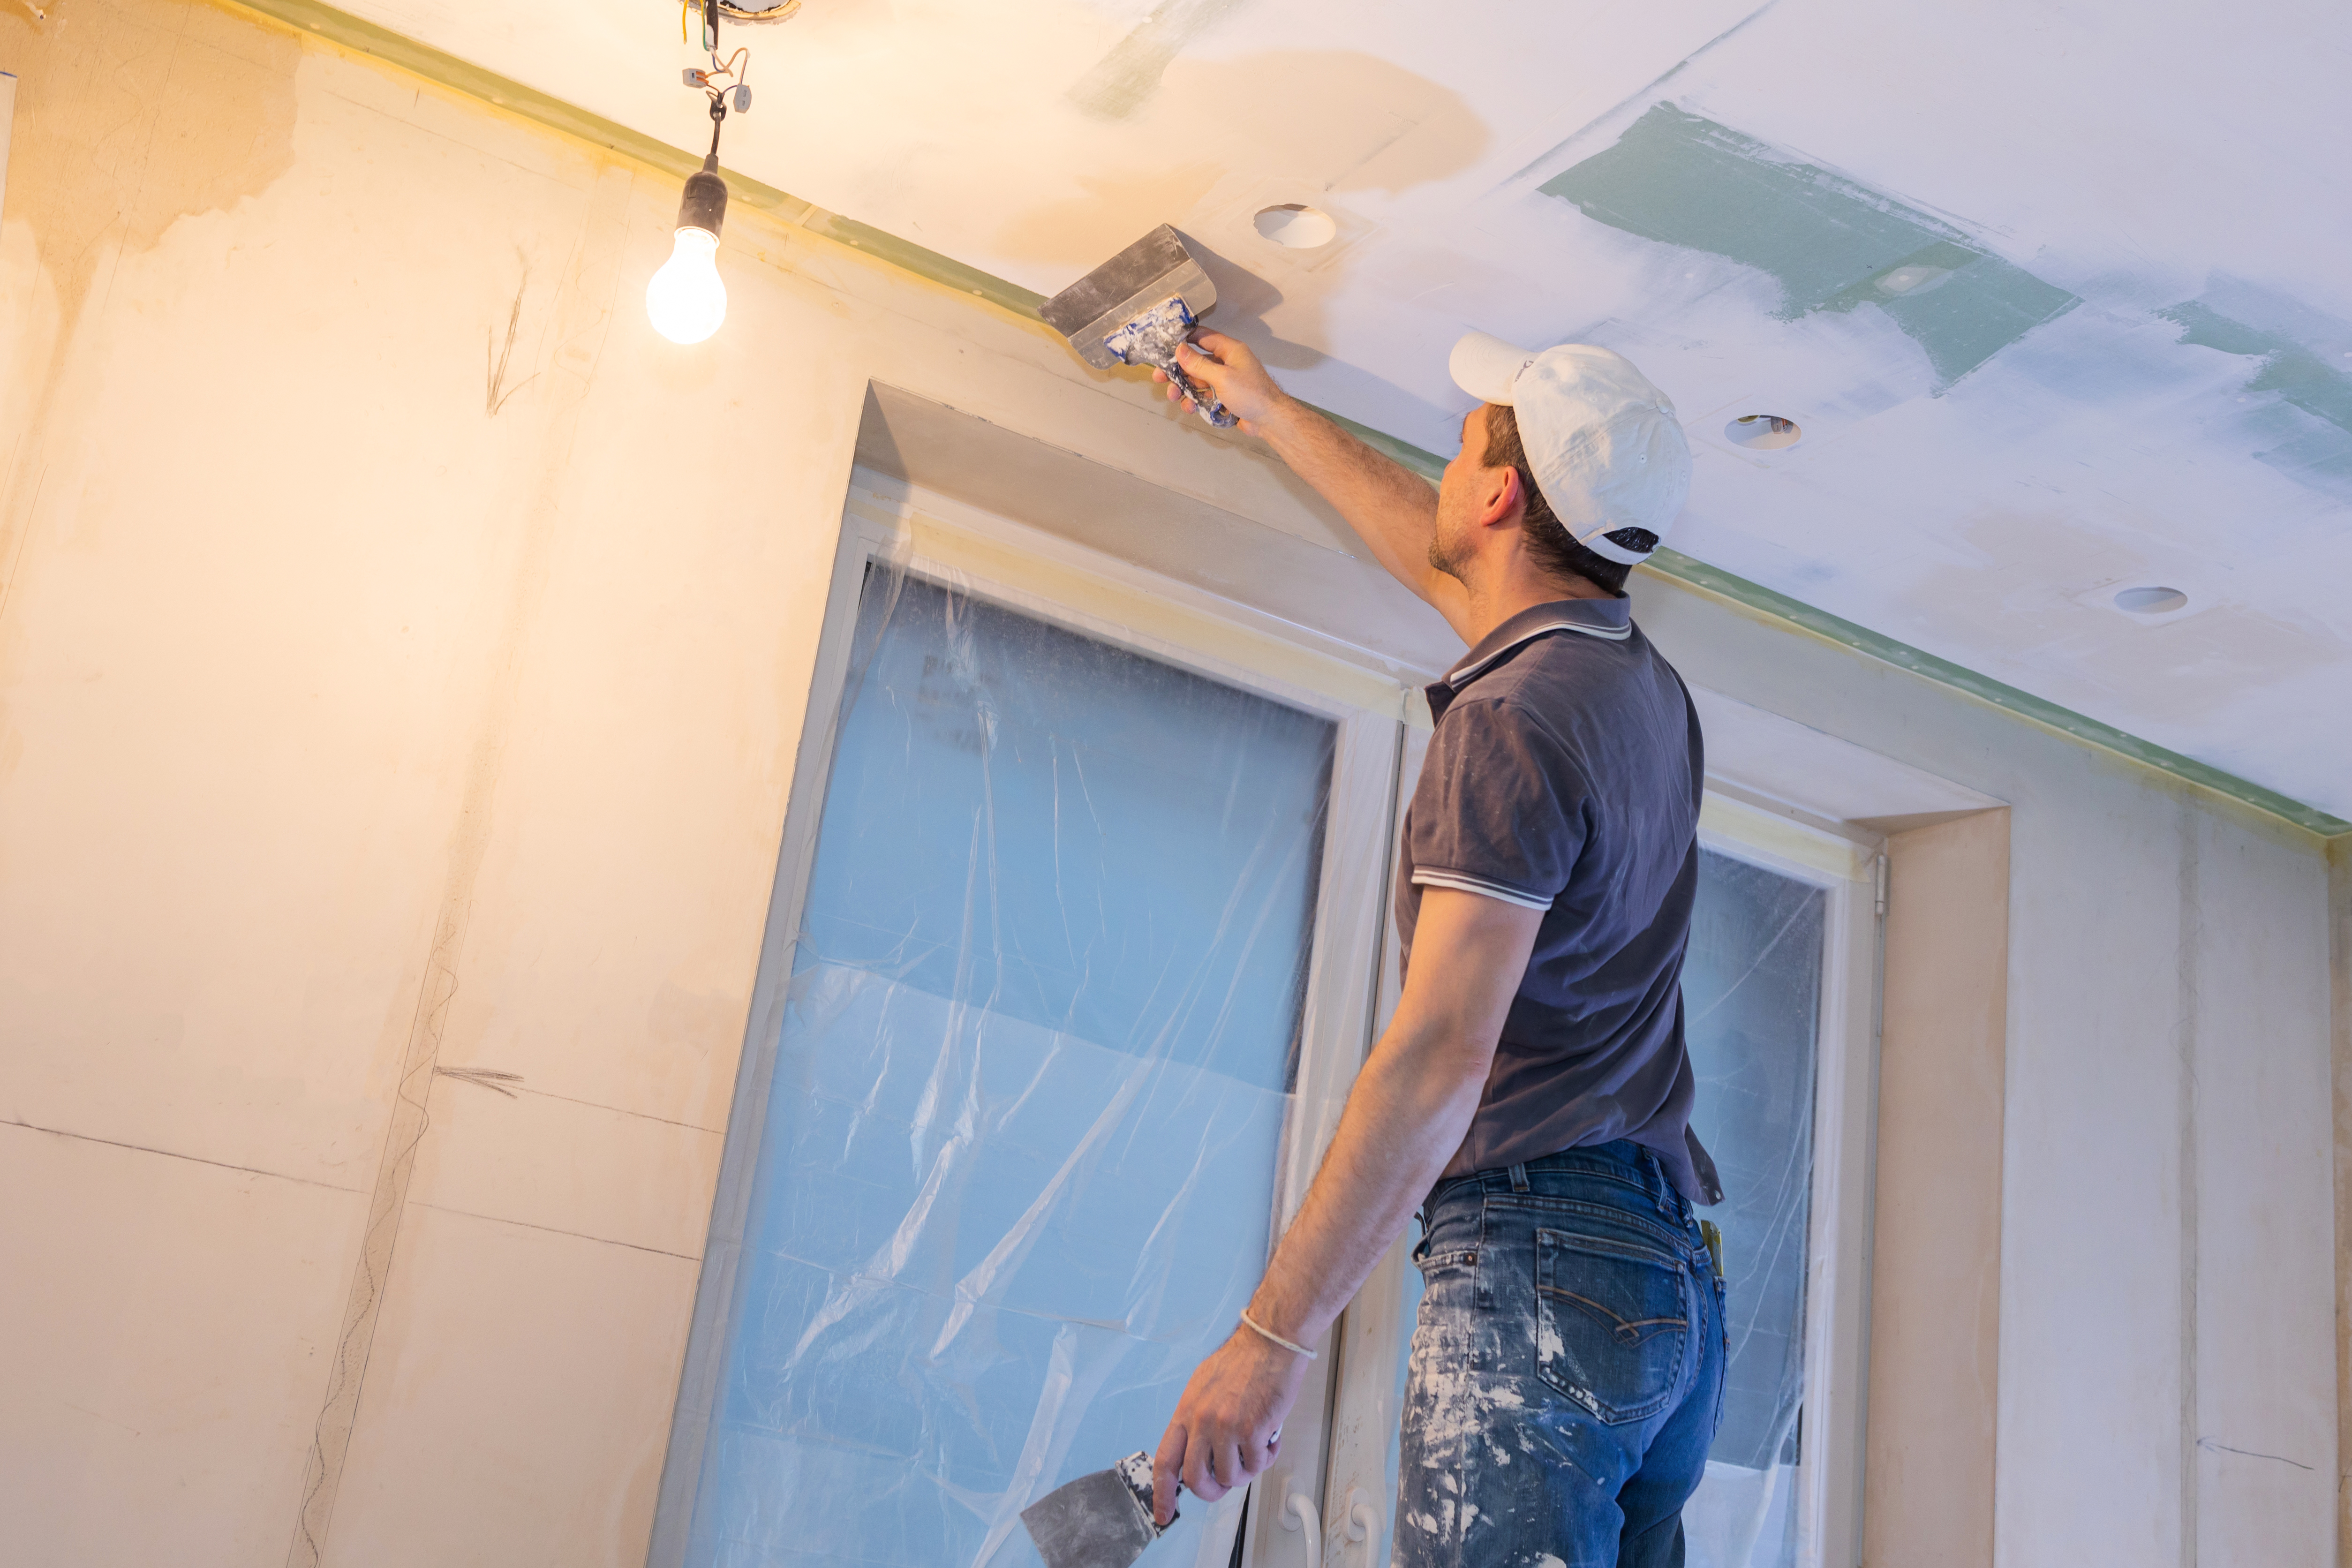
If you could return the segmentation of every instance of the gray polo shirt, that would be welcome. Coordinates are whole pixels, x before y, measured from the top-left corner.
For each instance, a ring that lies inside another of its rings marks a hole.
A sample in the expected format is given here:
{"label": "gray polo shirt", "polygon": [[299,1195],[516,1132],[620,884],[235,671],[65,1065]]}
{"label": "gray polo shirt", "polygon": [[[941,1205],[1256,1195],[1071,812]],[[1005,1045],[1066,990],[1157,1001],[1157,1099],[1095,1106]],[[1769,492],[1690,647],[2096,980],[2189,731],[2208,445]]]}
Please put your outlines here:
{"label": "gray polo shirt", "polygon": [[1446,1175],[1502,1167],[1570,1148],[1629,1139],[1655,1152],[1676,1186],[1696,1203],[1720,1199],[1714,1164],[1687,1127],[1696,1088],[1685,1048],[1680,981],[1697,879],[1696,826],[1703,784],[1702,740],[1696,714],[1676,673],[1630,619],[1630,601],[1623,598],[1555,602],[1528,608],[1498,626],[1427,692],[1436,727],[1406,819],[1396,916],[1406,961],[1424,888],[1452,888],[1544,911],[1528,969],[1507,1015],[1480,1106]]}

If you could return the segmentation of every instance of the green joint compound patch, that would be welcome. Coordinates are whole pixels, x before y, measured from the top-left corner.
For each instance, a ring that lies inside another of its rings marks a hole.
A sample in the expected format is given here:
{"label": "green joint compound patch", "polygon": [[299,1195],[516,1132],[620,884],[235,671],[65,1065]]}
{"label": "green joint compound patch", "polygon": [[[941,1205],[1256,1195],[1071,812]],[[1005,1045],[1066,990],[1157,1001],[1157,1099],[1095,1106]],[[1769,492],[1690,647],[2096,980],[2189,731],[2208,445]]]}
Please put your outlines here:
{"label": "green joint compound patch", "polygon": [[1882,310],[1926,353],[1938,395],[2027,333],[2081,303],[2080,299],[1973,245],[1962,232],[1899,201],[1668,103],[1648,110],[1611,146],[1555,176],[1539,188],[1601,222],[1642,237],[1717,255],[1770,274],[1783,289],[1777,318],[1790,321],[1819,312],[1846,313],[1866,303]]}
{"label": "green joint compound patch", "polygon": [[[2203,298],[2169,307],[2158,314],[2183,329],[2179,342],[2262,361],[2244,390],[2249,394],[2276,394],[2276,404],[2251,415],[2255,426],[2276,443],[2251,455],[2297,482],[2340,499],[2352,500],[2352,375],[2337,364],[2352,363],[2338,348],[2335,363],[2291,331],[2303,326],[2305,334],[2352,343],[2352,331],[2249,286],[2221,282]],[[2279,404],[2310,417],[2280,415]]]}

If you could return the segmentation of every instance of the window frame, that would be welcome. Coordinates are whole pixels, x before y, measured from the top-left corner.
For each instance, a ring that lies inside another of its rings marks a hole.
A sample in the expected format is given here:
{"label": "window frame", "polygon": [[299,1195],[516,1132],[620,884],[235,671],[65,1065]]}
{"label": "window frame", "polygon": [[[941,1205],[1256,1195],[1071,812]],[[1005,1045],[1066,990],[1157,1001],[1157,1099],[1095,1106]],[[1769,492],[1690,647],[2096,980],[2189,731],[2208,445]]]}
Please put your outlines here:
{"label": "window frame", "polygon": [[1853,1568],[1860,1562],[1868,1361],[1884,906],[1884,848],[1878,836],[1829,826],[1783,805],[1709,778],[1698,833],[1701,847],[1823,889],[1826,895],[1806,1267],[1804,1374],[1795,1497],[1798,1568]]}
{"label": "window frame", "polygon": [[[857,613],[869,563],[906,573],[1331,720],[1338,726],[1302,1015],[1298,1073],[1278,1147],[1270,1244],[1297,1213],[1370,1045],[1388,927],[1389,857],[1403,714],[1414,694],[1369,655],[1355,660],[1344,646],[1150,570],[862,468],[852,471],[787,803],[750,1012],[733,1093],[646,1560],[651,1568],[683,1564],[719,1383],[793,964],[847,687]],[[1196,1568],[1226,1568],[1242,1513],[1240,1492],[1207,1510]],[[1320,1476],[1327,1458],[1325,1425],[1315,1421],[1286,1434],[1285,1460]],[[1302,1395],[1301,1409],[1322,1409],[1329,1397],[1319,1375]]]}

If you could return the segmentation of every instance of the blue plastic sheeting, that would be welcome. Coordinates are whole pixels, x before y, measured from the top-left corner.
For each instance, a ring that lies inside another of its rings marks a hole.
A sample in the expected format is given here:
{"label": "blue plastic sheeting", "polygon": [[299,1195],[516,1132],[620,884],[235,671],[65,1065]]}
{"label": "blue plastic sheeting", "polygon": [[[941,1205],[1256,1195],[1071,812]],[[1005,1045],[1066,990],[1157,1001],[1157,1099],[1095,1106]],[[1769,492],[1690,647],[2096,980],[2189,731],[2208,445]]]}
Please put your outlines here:
{"label": "blue plastic sheeting", "polygon": [[1693,1126],[1716,1159],[1725,1200],[1706,1212],[1723,1232],[1727,1282],[1727,1320],[1730,1347],[1724,1414],[1700,1491],[1685,1512],[1691,1568],[1782,1568],[1796,1562],[1793,1489],[1804,1374],[1803,1337],[1816,1073],[1828,899],[1822,889],[1726,855],[1703,850],[1692,937],[1683,977],[1686,1037],[1698,1085]]}
{"label": "blue plastic sheeting", "polygon": [[[1230,1331],[1265,1265],[1295,1056],[1335,730],[1328,720],[879,567],[869,573],[772,1085],[687,1561],[711,1566],[1034,1564],[1017,1511],[1060,1482],[1156,1444],[1192,1367]],[[1171,1538],[1154,1558],[1187,1562],[1188,1546]]]}

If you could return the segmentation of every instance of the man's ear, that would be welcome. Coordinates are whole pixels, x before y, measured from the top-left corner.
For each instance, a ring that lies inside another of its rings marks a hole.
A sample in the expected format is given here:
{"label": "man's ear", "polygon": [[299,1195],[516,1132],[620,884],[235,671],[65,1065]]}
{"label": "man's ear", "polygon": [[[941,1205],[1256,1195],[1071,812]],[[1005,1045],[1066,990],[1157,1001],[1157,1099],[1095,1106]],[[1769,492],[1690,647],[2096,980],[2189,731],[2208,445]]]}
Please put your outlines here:
{"label": "man's ear", "polygon": [[1505,466],[1483,469],[1481,506],[1478,521],[1482,525],[1496,526],[1506,522],[1524,511],[1525,495],[1517,467]]}

